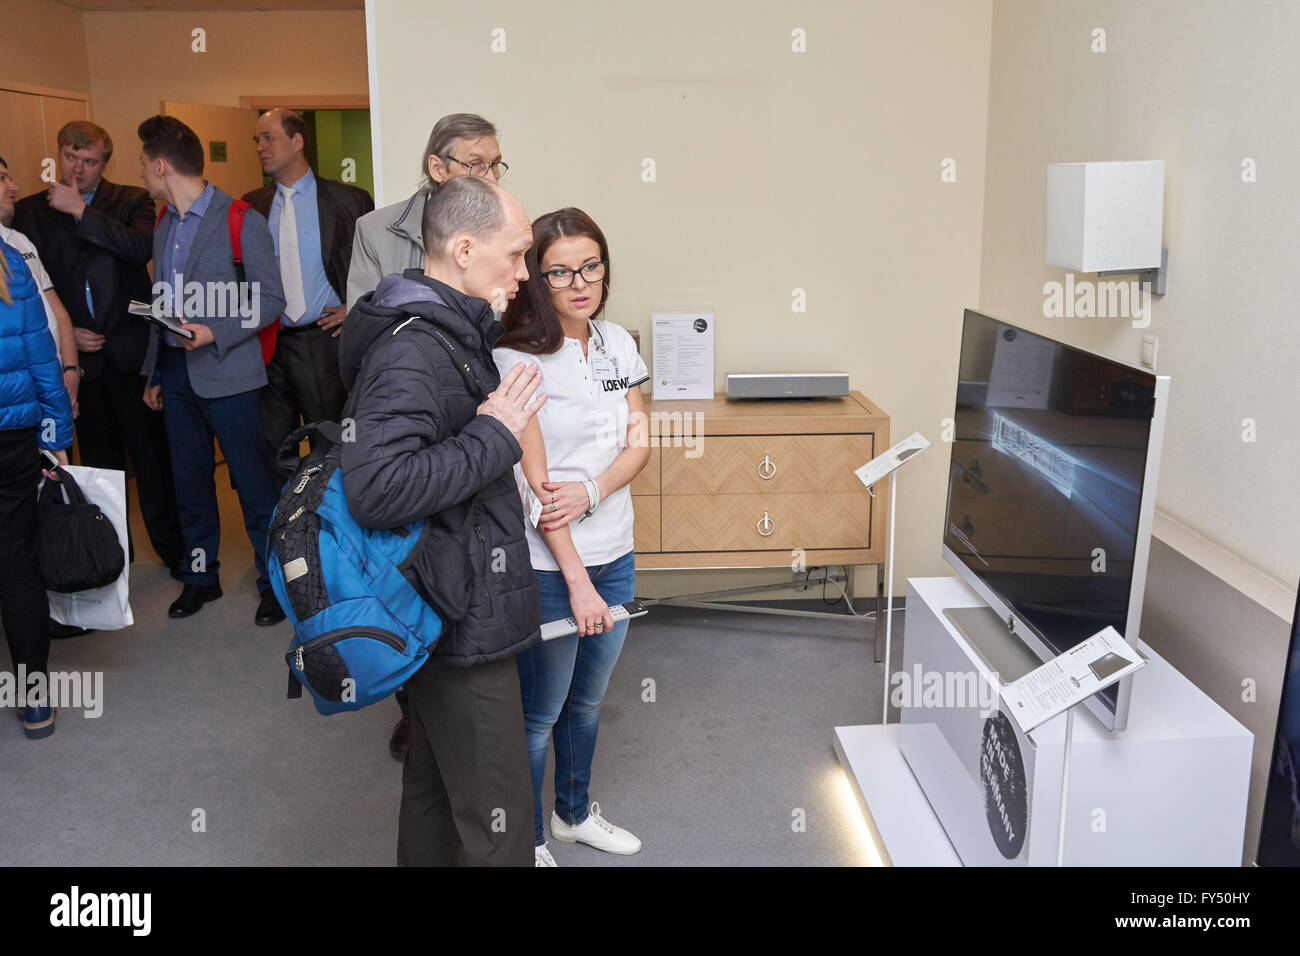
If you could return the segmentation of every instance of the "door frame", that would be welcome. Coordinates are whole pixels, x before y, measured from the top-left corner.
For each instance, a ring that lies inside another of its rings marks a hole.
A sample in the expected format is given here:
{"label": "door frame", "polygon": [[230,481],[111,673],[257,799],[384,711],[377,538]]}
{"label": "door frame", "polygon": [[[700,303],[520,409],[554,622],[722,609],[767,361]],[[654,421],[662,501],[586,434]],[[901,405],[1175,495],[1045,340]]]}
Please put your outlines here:
{"label": "door frame", "polygon": [[363,94],[319,94],[294,96],[274,94],[258,95],[240,95],[238,104],[239,108],[253,108],[261,110],[287,106],[294,109],[323,110],[370,109],[370,98],[368,93]]}
{"label": "door frame", "polygon": [[88,103],[90,98],[88,93],[23,83],[0,81],[0,89],[16,92],[50,97],[55,98],[82,101]]}

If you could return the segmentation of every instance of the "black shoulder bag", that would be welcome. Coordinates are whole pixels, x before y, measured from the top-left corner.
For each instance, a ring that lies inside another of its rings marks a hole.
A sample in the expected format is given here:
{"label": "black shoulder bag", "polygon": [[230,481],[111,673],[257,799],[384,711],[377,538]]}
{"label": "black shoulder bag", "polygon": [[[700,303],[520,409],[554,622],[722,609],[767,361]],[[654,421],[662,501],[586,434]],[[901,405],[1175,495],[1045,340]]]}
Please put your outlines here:
{"label": "black shoulder bag", "polygon": [[39,560],[46,588],[63,594],[105,586],[117,580],[125,566],[126,558],[115,528],[99,507],[87,499],[72,476],[66,470],[55,468],[59,480],[47,479],[38,494]]}

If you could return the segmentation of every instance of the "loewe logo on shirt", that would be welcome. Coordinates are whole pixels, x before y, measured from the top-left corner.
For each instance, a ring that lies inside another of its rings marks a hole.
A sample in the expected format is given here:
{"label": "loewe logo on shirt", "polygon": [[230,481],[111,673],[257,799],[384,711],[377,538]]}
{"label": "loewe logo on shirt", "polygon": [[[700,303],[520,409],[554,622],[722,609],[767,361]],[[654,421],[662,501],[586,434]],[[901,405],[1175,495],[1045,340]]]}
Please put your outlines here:
{"label": "loewe logo on shirt", "polygon": [[604,391],[614,391],[627,389],[629,386],[629,377],[621,377],[623,378],[607,379],[601,379]]}

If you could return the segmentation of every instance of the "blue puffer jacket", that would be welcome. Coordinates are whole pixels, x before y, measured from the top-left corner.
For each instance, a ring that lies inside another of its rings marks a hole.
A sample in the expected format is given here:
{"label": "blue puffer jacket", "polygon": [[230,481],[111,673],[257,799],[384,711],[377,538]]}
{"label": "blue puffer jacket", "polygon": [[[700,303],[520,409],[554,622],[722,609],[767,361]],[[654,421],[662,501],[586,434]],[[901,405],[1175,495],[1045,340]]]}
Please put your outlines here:
{"label": "blue puffer jacket", "polygon": [[6,280],[12,301],[9,305],[0,300],[0,429],[9,430],[37,426],[39,447],[50,449],[66,449],[73,441],[73,422],[69,397],[64,385],[54,341],[49,331],[40,292],[20,253],[4,243],[0,242],[8,274]]}

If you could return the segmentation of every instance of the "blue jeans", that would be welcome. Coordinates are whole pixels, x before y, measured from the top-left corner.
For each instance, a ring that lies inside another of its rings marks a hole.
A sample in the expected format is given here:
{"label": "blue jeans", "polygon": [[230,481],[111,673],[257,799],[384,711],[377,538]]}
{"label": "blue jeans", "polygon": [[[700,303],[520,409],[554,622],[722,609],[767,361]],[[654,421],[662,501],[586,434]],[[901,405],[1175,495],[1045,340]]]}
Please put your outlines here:
{"label": "blue jeans", "polygon": [[[521,688],[527,745],[534,796],[535,846],[544,844],[541,796],[548,738],[553,737],[555,748],[555,813],[570,826],[582,823],[588,816],[588,790],[599,722],[599,708],[624,641],[629,621],[617,622],[610,633],[580,637],[576,634],[537,644],[516,656]],[[586,569],[598,594],[610,606],[633,600],[635,593],[635,567],[633,551],[611,562]],[[572,616],[568,590],[561,571],[536,571],[540,602],[540,616],[543,623]]]}

